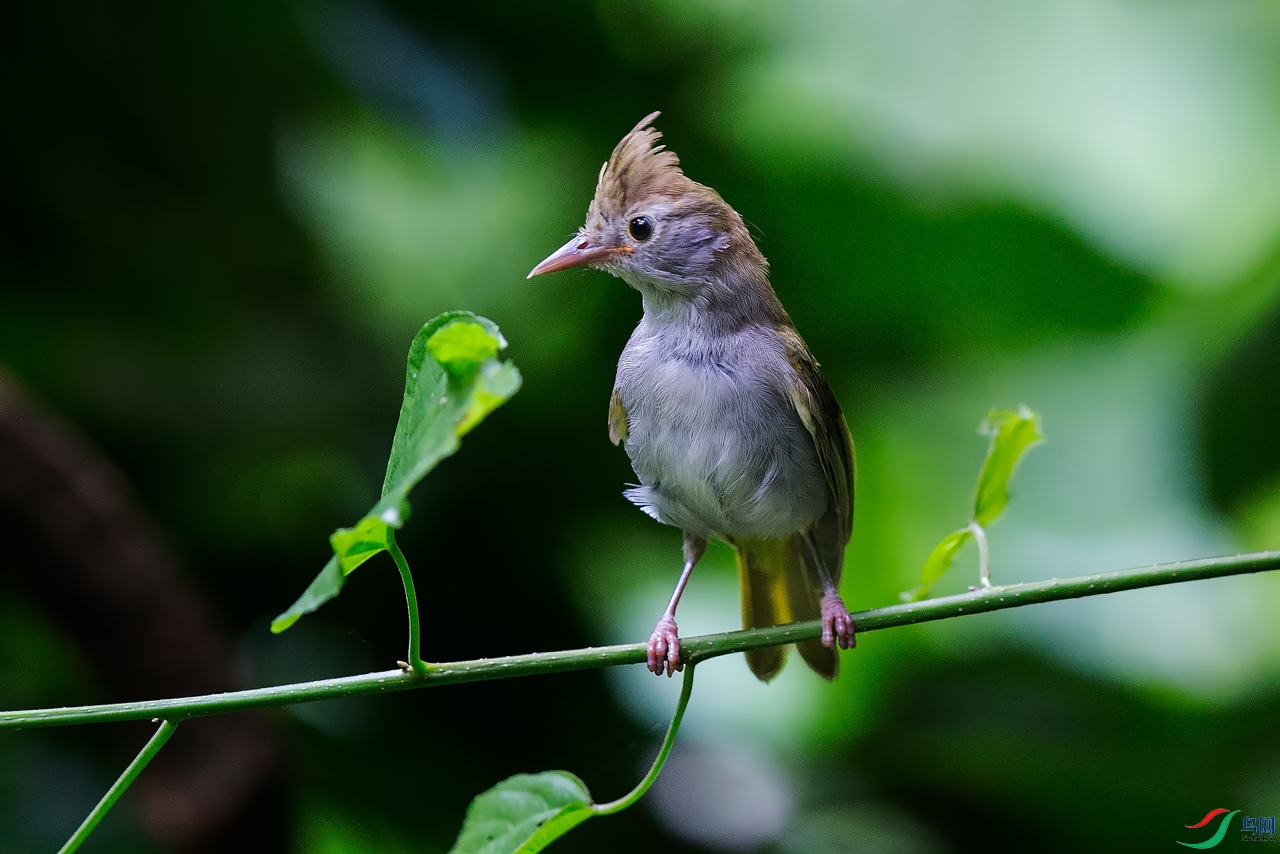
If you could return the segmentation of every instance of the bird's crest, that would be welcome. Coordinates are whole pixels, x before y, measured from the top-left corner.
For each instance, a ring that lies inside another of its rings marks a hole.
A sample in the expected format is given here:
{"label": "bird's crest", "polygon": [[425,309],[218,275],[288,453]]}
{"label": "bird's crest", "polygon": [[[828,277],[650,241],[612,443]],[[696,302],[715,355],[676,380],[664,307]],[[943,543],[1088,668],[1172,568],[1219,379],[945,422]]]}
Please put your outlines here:
{"label": "bird's crest", "polygon": [[655,112],[646,117],[617,144],[610,158],[601,169],[591,213],[599,213],[601,206],[606,206],[611,210],[624,211],[639,200],[656,196],[679,197],[696,185],[680,169],[678,156],[659,143],[662,134],[651,125],[661,113]]}

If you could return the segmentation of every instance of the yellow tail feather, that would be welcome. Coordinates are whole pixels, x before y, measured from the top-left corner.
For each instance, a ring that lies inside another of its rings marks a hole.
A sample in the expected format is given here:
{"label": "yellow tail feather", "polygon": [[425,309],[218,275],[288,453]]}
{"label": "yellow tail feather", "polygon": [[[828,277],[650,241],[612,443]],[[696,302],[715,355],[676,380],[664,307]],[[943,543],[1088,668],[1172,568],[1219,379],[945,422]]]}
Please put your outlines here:
{"label": "yellow tail feather", "polygon": [[[757,628],[819,618],[820,610],[816,569],[812,567],[802,538],[798,534],[779,540],[739,540],[734,543],[740,576],[744,628]],[[797,643],[801,657],[815,671],[827,679],[834,678],[838,669],[837,651],[823,646],[818,639]],[[786,646],[746,651],[747,664],[759,679],[766,682],[775,677],[785,663]]]}

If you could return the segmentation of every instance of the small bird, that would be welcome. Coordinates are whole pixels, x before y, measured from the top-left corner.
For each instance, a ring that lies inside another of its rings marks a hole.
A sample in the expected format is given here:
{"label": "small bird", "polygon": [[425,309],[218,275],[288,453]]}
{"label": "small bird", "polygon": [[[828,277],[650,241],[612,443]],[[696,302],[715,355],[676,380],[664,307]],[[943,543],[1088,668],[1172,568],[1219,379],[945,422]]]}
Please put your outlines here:
{"label": "small bird", "polygon": [[[683,572],[648,644],[648,670],[669,676],[683,669],[675,613],[685,587],[710,538],[720,538],[735,550],[740,577],[744,628],[821,618],[822,638],[796,644],[805,663],[829,680],[838,672],[837,644],[846,649],[855,645],[854,624],[837,590],[854,517],[854,448],[845,418],[817,363],[770,286],[767,263],[738,214],[716,191],[687,178],[653,126],[655,111],[623,138],[602,168],[584,227],[568,242],[535,267],[528,277],[583,266],[606,270],[640,292],[644,315],[621,354],[608,411],[609,439],[624,446],[640,483],[624,495],[652,518],[683,530]],[[763,682],[775,677],[785,662],[785,647],[746,651],[749,668]]]}

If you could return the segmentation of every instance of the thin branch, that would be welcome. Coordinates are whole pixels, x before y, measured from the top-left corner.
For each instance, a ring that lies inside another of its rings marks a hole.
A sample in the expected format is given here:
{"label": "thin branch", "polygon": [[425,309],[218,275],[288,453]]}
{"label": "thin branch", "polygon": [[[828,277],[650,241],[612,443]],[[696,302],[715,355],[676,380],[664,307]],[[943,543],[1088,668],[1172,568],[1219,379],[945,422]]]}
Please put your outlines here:
{"label": "thin branch", "polygon": [[78,849],[142,771],[157,754],[173,734],[178,725],[176,721],[165,720],[135,758],[120,776],[72,836],[59,851],[59,854],[70,854]]}
{"label": "thin branch", "polygon": [[[396,670],[196,697],[52,709],[0,712],[0,730],[154,718],[179,719],[328,699],[385,693],[410,689],[643,663],[647,660],[645,643],[622,645],[429,665],[425,676]],[[852,616],[860,632],[870,631],[1042,603],[1174,583],[1280,569],[1280,550],[1184,562],[1060,579],[979,589],[968,593],[858,612]],[[683,659],[691,665],[718,656],[820,637],[821,629],[817,620],[777,627],[737,631],[683,639]]]}

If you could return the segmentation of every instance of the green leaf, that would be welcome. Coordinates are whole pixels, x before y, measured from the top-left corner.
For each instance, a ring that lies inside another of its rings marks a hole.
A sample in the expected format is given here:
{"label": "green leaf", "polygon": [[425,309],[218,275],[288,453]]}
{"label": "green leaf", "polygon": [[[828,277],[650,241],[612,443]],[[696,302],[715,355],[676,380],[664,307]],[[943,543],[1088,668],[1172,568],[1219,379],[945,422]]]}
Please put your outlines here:
{"label": "green leaf", "polygon": [[578,777],[565,771],[550,771],[537,774],[522,774],[511,777],[476,797],[469,807],[460,834],[449,854],[535,854],[594,814],[589,791]]}
{"label": "green leaf", "polygon": [[387,549],[390,535],[390,527],[383,519],[373,516],[365,516],[355,527],[336,530],[330,537],[331,546],[344,577],[370,558]]}
{"label": "green leaf", "polygon": [[496,336],[479,324],[465,320],[455,320],[431,335],[427,342],[428,353],[453,375],[463,376],[497,354],[506,345],[500,334]]}
{"label": "green leaf", "polygon": [[950,533],[936,546],[927,559],[922,570],[918,587],[908,593],[901,594],[902,601],[917,601],[926,597],[934,583],[943,575],[953,562],[957,553],[972,536],[972,532],[967,527]]}
{"label": "green leaf", "polygon": [[995,410],[990,412],[980,429],[983,434],[990,437],[990,445],[980,473],[974,497],[972,518],[985,528],[1004,510],[1009,500],[1009,482],[1020,461],[1029,449],[1045,440],[1038,415],[1022,405],[1017,411]]}
{"label": "green leaf", "polygon": [[[369,515],[381,516],[394,527],[401,527],[407,493],[441,460],[458,450],[461,437],[518,390],[522,379],[512,363],[498,361],[494,356],[506,343],[495,323],[467,312],[449,312],[429,321],[414,339],[409,352],[405,392],[386,473],[381,499]],[[467,369],[467,354],[476,355],[478,344],[465,351],[457,342],[481,333],[490,340],[491,354],[485,361]],[[431,354],[431,342],[441,333],[444,343],[435,347],[454,360],[446,367]]]}
{"label": "green leaf", "polygon": [[276,633],[283,632],[291,626],[304,614],[315,610],[325,602],[337,595],[345,583],[345,575],[340,569],[337,557],[332,557],[295,603],[284,613],[275,618],[271,624],[271,632]]}
{"label": "green leaf", "polygon": [[458,450],[461,437],[516,393],[521,384],[521,376],[513,364],[498,360],[497,355],[507,344],[496,324],[471,312],[445,312],[424,325],[412,341],[407,360],[405,390],[379,502],[352,527],[338,530],[330,537],[335,555],[298,600],[272,623],[273,632],[284,631],[302,615],[314,611],[340,591],[345,575],[385,549],[392,530],[402,527],[409,514],[408,493],[442,460]]}
{"label": "green leaf", "polygon": [[470,400],[459,421],[456,430],[459,437],[467,433],[490,413],[516,393],[522,382],[521,376],[511,363],[500,363],[493,360],[482,367],[475,381],[475,387]]}
{"label": "green leaf", "polygon": [[[1017,411],[991,410],[979,429],[982,434],[990,437],[988,451],[980,470],[974,494],[971,519],[984,529],[1000,514],[1009,502],[1009,481],[1026,452],[1045,439],[1038,414],[1021,405]],[[914,590],[901,594],[902,601],[917,601],[926,597],[932,586],[950,567],[961,547],[973,536],[973,532],[967,527],[948,534],[932,551],[922,569],[919,585]]]}

